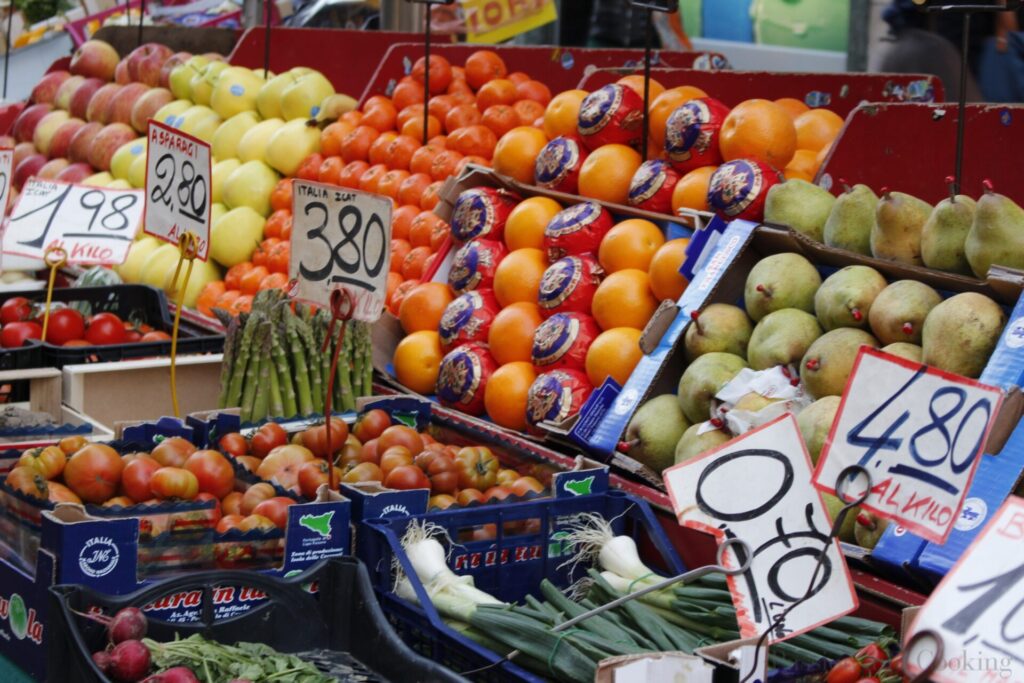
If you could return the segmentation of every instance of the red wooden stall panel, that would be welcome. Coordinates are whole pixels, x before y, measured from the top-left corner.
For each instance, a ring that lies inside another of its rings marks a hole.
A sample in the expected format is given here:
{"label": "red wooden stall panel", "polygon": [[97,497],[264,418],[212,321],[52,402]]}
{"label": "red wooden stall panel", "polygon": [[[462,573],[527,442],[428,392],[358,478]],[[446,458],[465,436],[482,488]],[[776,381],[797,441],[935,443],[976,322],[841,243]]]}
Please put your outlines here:
{"label": "red wooden stall panel", "polygon": [[[555,93],[574,88],[587,70],[598,68],[623,67],[630,68],[642,63],[643,50],[630,49],[580,48],[564,48],[548,46],[503,46],[488,46],[502,57],[510,71],[522,71],[543,82]],[[387,52],[363,93],[362,101],[373,95],[388,93],[391,85],[407,74],[415,61],[423,55],[422,41],[418,39],[414,42],[393,45]],[[717,53],[656,51],[652,54],[659,65],[680,68],[724,63],[724,58]],[[482,48],[478,45],[454,44],[432,45],[433,53],[443,55],[453,64],[460,65],[474,52]]]}
{"label": "red wooden stall panel", "polygon": [[[686,85],[698,87],[730,106],[751,98],[777,99],[784,97],[794,97],[813,107],[826,107],[843,117],[863,102],[942,102],[944,93],[941,81],[934,76],[919,74],[806,73],[788,73],[717,70],[713,71],[681,68],[652,68],[652,77],[668,88]],[[617,80],[627,73],[620,69],[599,69],[586,74],[579,82],[579,88],[592,91]]]}

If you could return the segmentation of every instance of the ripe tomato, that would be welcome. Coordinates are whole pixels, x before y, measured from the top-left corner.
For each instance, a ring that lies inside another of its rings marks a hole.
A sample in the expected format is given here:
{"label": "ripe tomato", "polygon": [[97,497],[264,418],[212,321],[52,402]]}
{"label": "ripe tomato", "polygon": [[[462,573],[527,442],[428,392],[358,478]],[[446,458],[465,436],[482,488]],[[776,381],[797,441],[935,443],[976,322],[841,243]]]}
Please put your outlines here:
{"label": "ripe tomato", "polygon": [[17,466],[27,466],[37,471],[44,479],[51,480],[60,475],[66,465],[67,457],[63,450],[55,446],[50,446],[43,448],[35,448],[24,452],[18,462]]}
{"label": "ripe tomato", "polygon": [[276,496],[262,502],[258,505],[254,509],[252,514],[265,517],[270,520],[277,528],[284,529],[287,524],[287,508],[296,502],[289,497]]}
{"label": "ripe tomato", "polygon": [[148,457],[139,457],[134,459],[125,466],[122,476],[122,488],[125,494],[139,503],[152,497],[150,485],[153,474],[163,466],[159,462]]}
{"label": "ripe tomato", "polygon": [[459,467],[459,481],[458,485],[462,488],[474,488],[478,490],[485,490],[495,486],[499,467],[499,462],[489,448],[482,447],[465,447],[459,450],[456,456],[457,463]]}
{"label": "ripe tomato", "polygon": [[218,446],[222,452],[235,456],[241,456],[246,455],[249,451],[249,447],[244,437],[238,432],[227,434],[221,437],[218,442]]}
{"label": "ripe tomato", "polygon": [[57,482],[52,481],[47,483],[48,493],[48,500],[53,503],[66,502],[81,504],[82,502],[80,498],[64,485]]}
{"label": "ripe tomato", "polygon": [[238,514],[225,514],[217,524],[215,529],[218,534],[223,534],[230,530],[239,526],[244,519],[242,515]]}
{"label": "ripe tomato", "polygon": [[889,660],[888,653],[876,643],[870,643],[858,651],[855,656],[860,663],[864,673],[872,675],[876,674],[882,667],[885,662]]}
{"label": "ripe tomato", "polygon": [[183,468],[175,467],[162,467],[154,472],[150,480],[150,487],[153,495],[160,499],[168,499],[173,498],[187,500],[192,500],[198,495],[199,487],[198,480],[193,473]]}
{"label": "ripe tomato", "polygon": [[501,502],[503,501],[512,495],[511,489],[505,486],[494,486],[484,491],[484,496],[487,502]]}
{"label": "ripe tomato", "polygon": [[379,437],[387,428],[391,426],[391,419],[389,414],[383,410],[379,409],[373,409],[364,413],[358,417],[351,432],[364,444],[368,441]]}
{"label": "ripe tomato", "polygon": [[227,515],[236,514],[240,514],[243,497],[243,493],[239,491],[233,491],[222,499],[221,504],[222,511]]}
{"label": "ripe tomato", "polygon": [[314,459],[313,453],[303,446],[293,444],[287,444],[276,448],[265,457],[257,469],[257,476],[267,481],[272,481],[284,488],[298,491],[298,471],[302,464]]}
{"label": "ripe tomato", "polygon": [[456,496],[457,503],[461,506],[466,506],[472,503],[486,503],[486,497],[479,490],[471,488],[465,488],[460,490]]}
{"label": "ripe tomato", "polygon": [[423,450],[423,441],[419,434],[412,428],[402,425],[393,425],[384,430],[378,439],[378,449],[381,454],[391,447],[396,445],[403,446],[412,454],[418,453]]}
{"label": "ripe tomato", "polygon": [[276,492],[273,486],[268,483],[263,482],[252,485],[244,492],[240,508],[242,515],[249,515],[258,504],[275,496]]}
{"label": "ripe tomato", "polygon": [[504,468],[498,470],[496,478],[496,485],[503,486],[509,486],[519,478],[519,475],[515,470]]}
{"label": "ripe tomato", "polygon": [[27,298],[16,296],[6,300],[0,307],[0,323],[6,325],[10,323],[28,320],[31,316],[32,312],[32,307],[31,303]]}
{"label": "ripe tomato", "polygon": [[[308,499],[314,499],[318,489],[321,485],[330,483],[330,471],[325,460],[313,460],[305,463],[298,468],[298,481],[300,492]],[[343,473],[339,468],[335,467],[335,482],[341,482]]]}
{"label": "ripe tomato", "polygon": [[335,458],[335,463],[344,471],[348,470],[362,462],[362,447],[351,442],[347,442],[342,448]]}
{"label": "ripe tomato", "polygon": [[163,440],[151,451],[151,457],[163,466],[181,468],[189,456],[193,454],[197,449],[192,443],[185,439],[180,437],[171,437]]}
{"label": "ripe tomato", "polygon": [[318,458],[325,459],[339,452],[347,440],[349,431],[348,426],[342,419],[332,418],[330,422],[330,449],[332,453],[328,452],[326,423],[307,429],[301,433],[301,444],[307,448]]}
{"label": "ripe tomato", "polygon": [[426,472],[430,481],[431,489],[435,494],[454,494],[457,488],[459,475],[459,468],[455,461],[445,455],[441,455],[432,460]]}
{"label": "ripe tomato", "polygon": [[271,520],[261,515],[252,514],[247,516],[239,523],[237,527],[240,531],[245,532],[253,530],[269,531],[277,528]]}
{"label": "ripe tomato", "polygon": [[109,345],[125,343],[127,339],[127,333],[121,320],[112,314],[102,313],[93,317],[85,332],[85,339],[92,345]]}
{"label": "ripe tomato", "polygon": [[419,468],[412,465],[402,465],[395,468],[388,473],[384,480],[384,486],[388,488],[397,489],[416,489],[420,488],[429,489],[431,485],[430,481],[424,473]]}
{"label": "ripe tomato", "polygon": [[143,333],[138,341],[145,342],[154,342],[171,341],[171,335],[163,331],[157,330]]}
{"label": "ripe tomato", "polygon": [[847,657],[838,661],[827,674],[826,679],[826,683],[855,683],[861,678],[862,670],[859,661],[853,657]]}
{"label": "ripe tomato", "polygon": [[393,446],[381,454],[379,465],[385,476],[385,477],[395,468],[401,466],[413,465],[413,457],[409,450],[403,446]]}
{"label": "ripe tomato", "polygon": [[525,497],[534,493],[538,494],[543,493],[544,487],[536,478],[527,476],[515,480],[509,487],[513,495],[520,497]]}
{"label": "ripe tomato", "polygon": [[239,465],[241,465],[245,470],[254,474],[262,461],[260,459],[250,455],[243,455],[235,458]]}
{"label": "ripe tomato", "polygon": [[102,505],[102,507],[130,507],[134,505],[134,501],[126,496],[118,496],[105,501]]}
{"label": "ripe tomato", "polygon": [[385,478],[379,466],[371,462],[365,462],[357,465],[351,469],[342,477],[342,481],[346,483],[355,483],[371,481],[380,482]]}
{"label": "ripe tomato", "polygon": [[88,444],[88,441],[83,436],[77,435],[63,438],[58,443],[58,447],[67,455],[71,455],[78,450]]}
{"label": "ripe tomato", "polygon": [[45,341],[57,345],[62,345],[66,342],[82,338],[85,331],[85,322],[83,316],[76,310],[69,307],[51,311],[48,324],[47,333]]}
{"label": "ripe tomato", "polygon": [[48,500],[48,485],[46,480],[33,468],[21,466],[15,466],[7,475],[5,482],[9,487],[26,495],[44,500]]}
{"label": "ripe tomato", "polygon": [[278,424],[273,422],[269,422],[259,428],[256,434],[252,437],[250,446],[252,454],[259,458],[264,458],[276,447],[286,444],[288,439],[287,434],[283,428]]}
{"label": "ripe tomato", "polygon": [[63,478],[68,487],[85,502],[99,504],[113,496],[117,489],[124,467],[123,461],[114,449],[102,444],[90,444],[78,451],[68,459],[63,472]]}
{"label": "ripe tomato", "polygon": [[363,443],[361,450],[361,461],[366,462],[379,463],[379,439],[372,439]]}
{"label": "ripe tomato", "polygon": [[195,499],[197,501],[206,502],[208,501],[213,503],[209,519],[215,524],[222,516],[221,501],[210,493],[200,492]]}
{"label": "ripe tomato", "polygon": [[39,324],[31,321],[19,321],[5,324],[0,332],[0,346],[7,348],[17,348],[23,346],[27,339],[41,339],[42,329]]}
{"label": "ripe tomato", "polygon": [[184,464],[184,468],[192,473],[197,479],[200,492],[211,494],[219,499],[229,494],[234,488],[234,469],[228,459],[218,452],[213,450],[201,450],[194,453],[188,457]]}
{"label": "ripe tomato", "polygon": [[428,509],[432,510],[437,509],[443,510],[457,504],[456,500],[453,496],[446,494],[438,494],[430,497],[428,501]]}

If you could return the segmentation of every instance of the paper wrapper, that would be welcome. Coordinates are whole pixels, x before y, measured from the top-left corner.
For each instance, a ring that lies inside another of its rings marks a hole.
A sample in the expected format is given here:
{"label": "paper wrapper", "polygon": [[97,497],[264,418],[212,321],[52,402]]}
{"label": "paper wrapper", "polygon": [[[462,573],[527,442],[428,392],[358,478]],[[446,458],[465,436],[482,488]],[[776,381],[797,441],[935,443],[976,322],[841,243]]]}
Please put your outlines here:
{"label": "paper wrapper", "polygon": [[558,423],[577,413],[586,401],[593,389],[584,373],[579,371],[566,369],[546,372],[537,377],[528,391],[527,406],[527,421],[532,427],[544,421]]}
{"label": "paper wrapper", "polygon": [[771,421],[787,412],[798,413],[813,402],[812,398],[804,392],[797,375],[782,366],[778,366],[759,372],[748,368],[743,369],[715,395],[716,402],[715,417],[720,420],[731,434],[738,436]]}
{"label": "paper wrapper", "polygon": [[445,355],[441,362],[436,389],[437,397],[442,405],[473,415],[482,415],[484,411],[484,394],[487,381],[498,366],[486,346],[476,341],[459,347]]}
{"label": "paper wrapper", "polygon": [[546,317],[558,313],[574,312],[590,314],[593,297],[601,280],[600,274],[602,270],[596,259],[588,255],[570,256],[560,259],[549,266],[542,276],[538,294],[538,304],[542,315]]}
{"label": "paper wrapper", "polygon": [[662,160],[649,160],[641,165],[634,175],[631,181],[628,198],[629,204],[644,210],[660,213],[672,214],[671,202],[673,191],[680,178],[679,174],[666,162]]}
{"label": "paper wrapper", "polygon": [[468,291],[492,288],[497,267],[508,251],[504,243],[496,240],[476,239],[462,245],[454,254],[448,277],[449,286],[455,294],[462,294]]}
{"label": "paper wrapper", "polygon": [[581,313],[560,313],[550,317],[537,328],[534,334],[532,350],[532,361],[538,372],[544,372],[555,369],[563,369],[584,370],[587,351],[601,331],[597,323],[591,316]]}
{"label": "paper wrapper", "polygon": [[643,99],[630,88],[614,83],[591,92],[581,103],[578,120],[577,130],[585,146],[591,151],[608,144],[638,145],[642,139]]}
{"label": "paper wrapper", "polygon": [[566,256],[573,255],[596,254],[602,240],[607,232],[613,227],[614,219],[604,207],[594,202],[583,202],[564,209],[554,216],[545,228],[544,244],[548,259],[552,263]]}
{"label": "paper wrapper", "polygon": [[783,181],[781,174],[773,167],[754,160],[738,159],[721,165],[713,174],[709,185],[708,198],[709,206],[724,220],[730,221],[737,219],[760,221],[763,217],[766,195],[771,187]]}
{"label": "paper wrapper", "polygon": [[451,235],[457,241],[461,243],[480,238],[502,241],[505,224],[508,216],[519,202],[519,198],[509,192],[488,187],[479,187],[462,192],[456,200],[451,217]]}
{"label": "paper wrapper", "polygon": [[719,148],[719,131],[730,110],[727,106],[712,98],[698,98],[686,102],[673,111],[667,120],[664,147],[666,156],[675,169],[682,175],[702,166],[719,166],[723,160]]}
{"label": "paper wrapper", "polygon": [[577,194],[579,173],[583,163],[587,158],[587,150],[578,136],[561,136],[549,141],[538,155],[535,164],[534,180],[537,185],[543,188],[570,194]]}

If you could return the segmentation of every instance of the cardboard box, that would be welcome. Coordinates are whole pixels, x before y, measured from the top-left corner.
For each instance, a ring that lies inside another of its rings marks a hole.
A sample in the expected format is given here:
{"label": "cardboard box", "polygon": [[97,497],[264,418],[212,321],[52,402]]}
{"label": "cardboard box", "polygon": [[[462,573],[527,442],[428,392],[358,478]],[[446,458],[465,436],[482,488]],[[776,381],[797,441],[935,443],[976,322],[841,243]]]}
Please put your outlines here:
{"label": "cardboard box", "polygon": [[62,404],[62,376],[60,370],[53,368],[39,368],[35,369],[0,371],[0,385],[9,383],[28,382],[29,398],[27,402],[9,404],[29,411],[49,414],[55,423],[53,428],[40,427],[0,430],[0,451],[11,449],[23,450],[34,447],[50,445],[67,436],[80,435],[91,441],[100,441],[110,439],[114,433],[89,416]]}

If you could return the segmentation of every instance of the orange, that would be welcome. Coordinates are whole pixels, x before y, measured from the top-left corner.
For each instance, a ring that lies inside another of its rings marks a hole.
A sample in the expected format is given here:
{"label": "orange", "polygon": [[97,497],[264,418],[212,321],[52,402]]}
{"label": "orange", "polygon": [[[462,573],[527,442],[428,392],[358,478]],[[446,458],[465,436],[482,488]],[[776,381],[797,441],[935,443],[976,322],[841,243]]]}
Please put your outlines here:
{"label": "orange", "polygon": [[361,160],[365,161],[368,155],[370,146],[379,135],[379,131],[372,127],[359,125],[343,137],[341,144],[341,156],[347,163],[354,161]]}
{"label": "orange", "polygon": [[409,136],[399,135],[388,145],[386,152],[386,158],[385,162],[390,168],[408,170],[413,155],[420,147],[420,141]]}
{"label": "orange", "polygon": [[516,71],[517,72],[512,72],[507,75],[506,78],[517,84],[523,83],[527,81],[531,80],[529,75],[524,72]]}
{"label": "orange", "polygon": [[642,163],[641,155],[630,147],[620,144],[607,144],[593,151],[585,160],[580,170],[578,185],[579,194],[587,197],[623,205],[627,204],[629,188],[633,176]]}
{"label": "orange", "polygon": [[371,165],[384,164],[388,164],[388,147],[398,136],[398,134],[390,130],[380,134],[371,144],[368,151],[367,160]]}
{"label": "orange", "polygon": [[708,211],[707,194],[711,178],[717,167],[713,166],[705,166],[693,170],[684,175],[678,182],[673,191],[671,202],[673,213],[680,216],[679,209],[684,208],[700,211]]}
{"label": "orange", "polygon": [[403,260],[401,273],[405,279],[420,280],[427,268],[427,260],[432,255],[432,251],[429,245],[413,247]]}
{"label": "orange", "polygon": [[260,282],[269,274],[269,270],[265,266],[257,265],[242,276],[239,283],[242,293],[250,295],[255,294],[259,289]]}
{"label": "orange", "polygon": [[497,137],[491,129],[483,125],[478,124],[457,129],[448,136],[447,143],[448,147],[464,155],[471,156],[479,156],[487,160],[492,156],[494,148],[497,143]]}
{"label": "orange", "polygon": [[435,208],[440,201],[439,193],[444,181],[435,181],[428,186],[423,192],[420,202],[421,209],[431,211]]}
{"label": "orange", "polygon": [[512,105],[521,125],[526,126],[533,126],[538,120],[542,121],[545,110],[544,105],[534,100],[528,99],[524,99],[516,102]]}
{"label": "orange", "polygon": [[385,98],[376,101],[374,106],[365,108],[363,114],[361,121],[361,125],[371,126],[381,132],[390,131],[394,129],[398,111],[393,103]]}
{"label": "orange", "polygon": [[465,80],[472,89],[477,90],[490,80],[504,78],[508,72],[506,65],[500,56],[491,50],[479,50],[470,55],[467,59],[464,66],[465,72]]}
{"label": "orange", "polygon": [[511,105],[517,100],[516,85],[512,81],[505,79],[494,79],[482,86],[477,93],[477,107],[482,111],[491,106],[501,104]]}
{"label": "orange", "polygon": [[793,119],[795,119],[802,114],[809,111],[809,107],[800,100],[794,98],[787,97],[783,98],[777,99],[774,102],[785,109],[790,114]]}
{"label": "orange", "polygon": [[[423,117],[413,117],[406,121],[401,130],[402,136],[408,136],[421,142],[423,138]],[[442,127],[440,121],[432,115],[427,115],[427,139],[440,135]]]}
{"label": "orange", "polygon": [[431,98],[428,105],[428,113],[436,117],[440,121],[444,122],[446,114],[459,103],[450,95],[439,95]]}
{"label": "orange", "polygon": [[530,362],[520,361],[504,365],[496,370],[488,380],[485,388],[484,403],[487,414],[499,426],[518,431],[526,431],[526,409],[528,392],[536,376],[533,366]]}
{"label": "orange", "polygon": [[630,219],[618,223],[605,235],[600,244],[598,252],[598,259],[607,274],[630,268],[647,270],[654,255],[665,242],[664,234],[656,224],[643,219]]}
{"label": "orange", "polygon": [[338,184],[343,187],[357,189],[359,185],[359,180],[362,176],[369,168],[369,164],[365,161],[357,160],[349,163],[341,170],[338,180]]}
{"label": "orange", "polygon": [[398,201],[403,204],[416,205],[418,206],[422,197],[424,190],[434,181],[428,173],[413,173],[403,181],[399,189]]}
{"label": "orange", "polygon": [[339,185],[340,175],[343,168],[346,164],[340,156],[332,156],[324,159],[320,167],[318,177],[319,182],[335,185]]}
{"label": "orange", "polygon": [[218,298],[226,292],[226,286],[224,282],[219,280],[210,282],[204,286],[196,302],[196,309],[201,313],[209,317],[213,317],[212,308],[216,305]]}
{"label": "orange", "polygon": [[452,108],[446,115],[444,122],[445,131],[450,134],[460,128],[481,123],[482,116],[476,106],[471,104],[461,104]]}
{"label": "orange", "polygon": [[270,196],[270,201],[271,207],[274,211],[287,209],[290,212],[292,208],[292,178],[282,178],[275,186]]}
{"label": "orange", "polygon": [[[547,139],[542,131],[532,127],[520,126],[506,133],[498,142],[495,148],[493,158],[493,168],[498,173],[510,176],[524,183],[532,184],[534,175],[534,168],[536,159],[540,152],[547,143]],[[629,178],[626,184],[628,190]]]}
{"label": "orange", "polygon": [[431,167],[431,176],[436,181],[443,181],[456,173],[459,164],[463,158],[462,154],[454,150],[445,149],[434,156]]}
{"label": "orange", "polygon": [[520,125],[518,115],[512,107],[507,105],[493,105],[484,111],[481,123],[487,127],[498,137],[500,137],[514,128]]}
{"label": "orange", "polygon": [[409,172],[404,170],[390,170],[383,175],[377,185],[377,193],[393,198],[397,201],[399,189],[404,181],[410,176]]}
{"label": "orange", "polygon": [[647,272],[639,269],[626,269],[611,274],[598,286],[592,301],[592,314],[602,329],[606,330],[617,327],[632,327],[638,329],[643,329],[655,311],[659,303],[651,291]]}
{"label": "orange", "polygon": [[781,169],[789,162],[797,148],[797,134],[794,122],[787,110],[771,101],[762,99],[751,99],[738,104],[725,119],[720,130],[720,150],[725,160],[743,159],[753,159]]}
{"label": "orange", "polygon": [[650,289],[658,300],[669,299],[676,302],[688,285],[688,281],[679,271],[686,257],[686,250],[689,244],[689,238],[678,238],[667,242],[657,251],[652,259],[648,269],[649,283]]}
{"label": "orange", "polygon": [[403,280],[400,274],[393,272],[388,272],[386,282],[386,292],[385,305],[389,305],[395,291],[403,281]]}
{"label": "orange", "polygon": [[817,154],[815,159],[817,164],[819,168],[824,163],[830,152],[832,147],[832,143],[829,143],[820,150]]}
{"label": "orange", "polygon": [[681,86],[666,90],[651,102],[649,121],[651,139],[660,149],[664,143],[666,124],[669,117],[680,105],[692,99],[703,97],[707,97],[707,93],[698,88],[690,86]]}
{"label": "orange", "polygon": [[[429,78],[429,89],[431,94],[443,93],[452,81],[453,75],[451,66],[447,59],[440,55],[435,55],[430,59]],[[422,85],[426,80],[426,58],[421,58],[416,61],[410,74],[415,81]]]}
{"label": "orange", "polygon": [[440,363],[443,356],[439,335],[435,330],[421,330],[413,333],[401,340],[395,350],[393,361],[396,379],[403,385],[415,392],[422,394],[433,394],[439,371]]}
{"label": "orange", "polygon": [[538,103],[545,107],[551,101],[552,97],[551,92],[547,85],[539,81],[529,79],[516,84],[516,100],[530,100]]}
{"label": "orange", "polygon": [[534,332],[542,321],[538,305],[531,302],[517,302],[501,310],[492,321],[488,336],[488,345],[493,356],[500,365],[519,361],[528,362],[532,360],[532,349]]}
{"label": "orange", "polygon": [[577,89],[562,92],[555,96],[548,104],[544,113],[543,128],[545,135],[550,139],[561,136],[574,135],[577,131],[577,124],[580,106],[583,100],[587,95],[587,91]]}
{"label": "orange", "polygon": [[513,251],[522,248],[531,248],[542,249],[544,245],[544,232],[547,225],[554,216],[563,209],[557,201],[544,197],[533,197],[522,201],[514,208],[507,218],[504,233],[504,241],[509,250]]}
{"label": "orange", "polygon": [[804,149],[798,149],[795,153],[793,158],[790,162],[783,170],[784,175],[786,179],[798,178],[808,182],[812,182],[818,168],[817,155],[816,151]]}
{"label": "orange", "polygon": [[403,280],[390,295],[390,300],[388,303],[388,311],[397,318],[399,312],[401,303],[411,290],[420,284],[417,280]]}
{"label": "orange", "polygon": [[629,327],[617,327],[605,331],[594,340],[586,354],[585,367],[588,378],[595,387],[600,387],[609,376],[621,386],[625,384],[633,370],[643,356],[639,343],[642,331]]}
{"label": "orange", "polygon": [[433,159],[439,152],[443,151],[444,147],[433,143],[428,143],[428,145],[421,147],[414,152],[410,160],[409,169],[413,174],[420,173],[429,175],[431,166]]}
{"label": "orange", "polygon": [[824,109],[813,109],[799,116],[795,121],[797,148],[811,150],[815,152],[819,151],[825,146],[831,143],[838,135],[843,126],[844,120],[832,111]]}
{"label": "orange", "polygon": [[355,126],[344,122],[338,121],[330,124],[321,132],[320,151],[325,157],[334,156],[340,156],[341,152],[341,142],[345,135],[352,131]]}
{"label": "orange", "polygon": [[414,104],[418,104],[422,105],[424,98],[422,84],[417,83],[410,81],[398,84],[395,88],[392,94],[392,99],[395,110],[400,111],[406,107]]}
{"label": "orange", "polygon": [[399,319],[404,331],[408,334],[423,330],[436,331],[445,309],[453,298],[447,285],[439,282],[426,282],[416,286],[406,295],[401,304],[399,311]]}
{"label": "orange", "polygon": [[381,179],[388,170],[384,164],[371,165],[361,176],[360,175],[358,189],[362,190],[366,192],[377,193],[378,189],[378,185]]}
{"label": "orange", "polygon": [[[621,78],[616,82],[630,88],[642,98],[644,94],[644,79],[642,74],[633,74]],[[649,102],[652,102],[665,91],[665,87],[652,77],[649,82]]]}
{"label": "orange", "polygon": [[389,271],[397,273],[401,273],[402,266],[405,258],[412,249],[411,245],[405,238],[393,238],[390,243],[391,257]]}
{"label": "orange", "polygon": [[522,248],[511,252],[501,261],[495,272],[493,290],[498,301],[503,308],[517,302],[525,302],[536,303],[541,278],[548,264],[542,250],[535,248]]}

